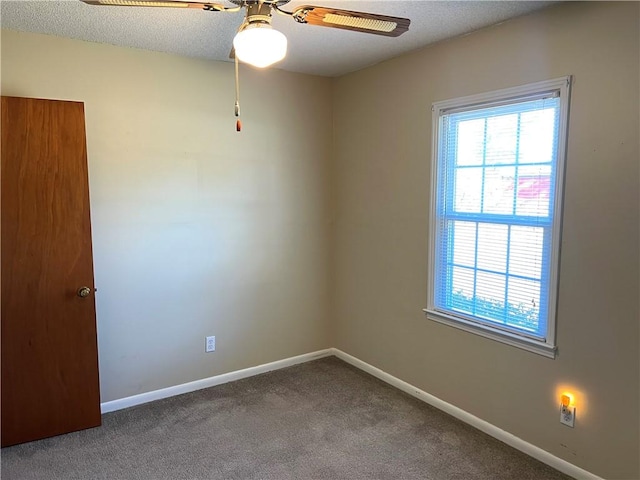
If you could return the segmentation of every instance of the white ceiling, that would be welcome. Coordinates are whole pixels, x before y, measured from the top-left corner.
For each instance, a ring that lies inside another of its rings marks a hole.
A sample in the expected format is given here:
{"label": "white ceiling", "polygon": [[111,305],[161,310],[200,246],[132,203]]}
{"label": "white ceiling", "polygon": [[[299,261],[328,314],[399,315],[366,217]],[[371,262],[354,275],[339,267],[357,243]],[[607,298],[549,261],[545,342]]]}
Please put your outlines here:
{"label": "white ceiling", "polygon": [[[284,33],[289,41],[287,57],[276,67],[289,71],[328,76],[337,76],[360,69],[438,41],[470,32],[548,6],[556,1],[469,1],[386,0],[293,0],[282,9],[291,10],[302,3],[411,18],[411,25],[408,32],[396,38],[295,23],[290,17],[274,14],[273,26]],[[1,0],[1,26],[8,29],[41,33],[103,43],[172,53],[185,56],[227,61],[234,35],[243,18],[243,13],[212,12],[189,9],[90,6],[77,0]],[[217,0],[218,3],[232,4],[223,0]]]}

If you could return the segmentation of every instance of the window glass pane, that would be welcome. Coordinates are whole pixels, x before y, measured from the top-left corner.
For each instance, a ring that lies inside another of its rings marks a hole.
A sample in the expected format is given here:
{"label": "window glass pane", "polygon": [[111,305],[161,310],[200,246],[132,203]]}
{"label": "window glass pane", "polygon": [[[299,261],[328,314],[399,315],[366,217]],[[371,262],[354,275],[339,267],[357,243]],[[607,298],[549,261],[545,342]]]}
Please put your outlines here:
{"label": "window glass pane", "polygon": [[478,243],[477,268],[498,272],[506,272],[508,233],[508,225],[482,223],[478,225]]}
{"label": "window glass pane", "polygon": [[543,247],[543,241],[544,229],[536,227],[512,226],[510,238],[509,273],[515,275],[537,279],[541,278]]}
{"label": "window glass pane", "polygon": [[485,119],[477,119],[475,120],[463,121],[458,124],[457,153],[456,164],[460,166],[479,165],[483,164],[484,148],[484,139]]}
{"label": "window glass pane", "polygon": [[484,162],[488,165],[503,164],[511,164],[515,163],[515,159],[517,144],[518,114],[511,114],[491,117],[487,119],[486,157]]}
{"label": "window glass pane", "polygon": [[462,222],[458,221],[454,223],[454,233],[453,260],[454,264],[472,267],[476,266],[475,265],[476,225],[474,222]]}
{"label": "window glass pane", "polygon": [[470,314],[473,313],[474,276],[474,270],[465,268],[453,267],[452,272],[452,289],[449,308]]}
{"label": "window glass pane", "polygon": [[505,314],[505,303],[506,277],[502,275],[478,271],[476,279],[476,299],[475,297],[476,308],[475,315],[496,321],[503,322]]}
{"label": "window glass pane", "polygon": [[516,200],[516,215],[547,217],[551,214],[549,212],[551,189],[551,166],[547,165],[535,166],[518,167],[518,176]]}
{"label": "window glass pane", "polygon": [[546,109],[521,113],[519,157],[519,163],[535,163],[552,162],[553,146],[555,138],[555,124],[556,108],[548,108]]}
{"label": "window glass pane", "polygon": [[481,208],[482,184],[482,168],[477,168],[457,168],[455,175],[456,180],[455,193],[455,211],[473,213],[480,212]]}
{"label": "window glass pane", "polygon": [[515,172],[515,167],[494,167],[485,169],[484,185],[483,212],[487,213],[504,214],[511,215],[513,211],[514,182]]}
{"label": "window glass pane", "polygon": [[509,289],[507,298],[509,319],[507,323],[532,331],[538,330],[540,305],[540,282],[519,279],[510,277],[509,282]]}

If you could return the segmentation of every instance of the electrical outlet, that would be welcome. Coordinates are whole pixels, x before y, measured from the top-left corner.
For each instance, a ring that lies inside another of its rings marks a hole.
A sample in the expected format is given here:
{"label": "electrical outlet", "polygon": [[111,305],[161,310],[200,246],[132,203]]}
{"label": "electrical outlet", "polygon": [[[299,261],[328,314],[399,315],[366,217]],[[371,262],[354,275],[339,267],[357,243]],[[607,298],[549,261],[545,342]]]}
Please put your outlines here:
{"label": "electrical outlet", "polygon": [[205,351],[207,353],[215,351],[215,336],[208,336],[207,338],[206,336]]}
{"label": "electrical outlet", "polygon": [[575,424],[575,406],[561,406],[560,417],[560,422],[563,424],[572,428],[574,428]]}

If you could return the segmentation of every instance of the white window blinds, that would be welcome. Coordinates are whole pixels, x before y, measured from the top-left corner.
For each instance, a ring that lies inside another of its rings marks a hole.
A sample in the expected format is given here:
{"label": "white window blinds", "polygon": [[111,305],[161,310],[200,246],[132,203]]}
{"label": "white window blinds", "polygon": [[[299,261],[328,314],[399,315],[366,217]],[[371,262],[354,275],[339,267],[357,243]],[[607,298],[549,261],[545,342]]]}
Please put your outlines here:
{"label": "white window blinds", "polygon": [[429,306],[432,311],[547,343],[550,330],[548,322],[551,315],[555,315],[555,266],[559,223],[555,217],[562,178],[560,142],[564,114],[560,91],[552,89],[516,97],[438,109],[437,152],[435,159],[436,188],[432,218],[432,293]]}

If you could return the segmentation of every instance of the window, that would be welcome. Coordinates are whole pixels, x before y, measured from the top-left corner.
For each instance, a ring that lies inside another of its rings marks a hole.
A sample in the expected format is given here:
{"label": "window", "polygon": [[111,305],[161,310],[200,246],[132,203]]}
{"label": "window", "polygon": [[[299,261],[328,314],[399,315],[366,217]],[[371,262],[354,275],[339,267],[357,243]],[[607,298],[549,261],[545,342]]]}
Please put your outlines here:
{"label": "window", "polygon": [[433,107],[433,138],[432,199],[428,304],[426,311],[428,318],[548,356],[555,357],[555,313],[559,255],[561,207],[570,77],[490,93],[435,103]]}

